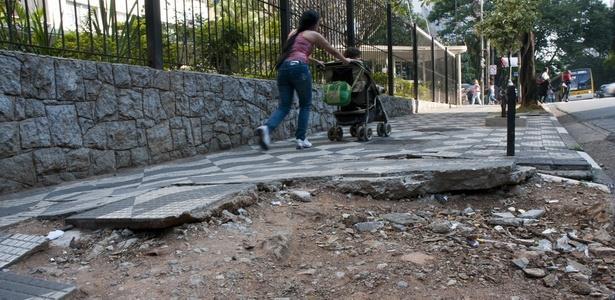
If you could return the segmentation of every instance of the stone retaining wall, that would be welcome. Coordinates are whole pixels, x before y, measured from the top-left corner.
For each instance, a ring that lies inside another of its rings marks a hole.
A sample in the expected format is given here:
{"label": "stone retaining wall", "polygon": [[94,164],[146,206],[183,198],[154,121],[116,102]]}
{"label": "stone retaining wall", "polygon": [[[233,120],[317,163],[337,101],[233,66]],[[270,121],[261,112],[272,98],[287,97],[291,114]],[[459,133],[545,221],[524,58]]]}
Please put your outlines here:
{"label": "stone retaining wall", "polygon": [[[144,67],[47,57],[15,52],[0,51],[0,194],[34,186],[56,184],[64,181],[113,172],[120,168],[139,166],[226,149],[248,143],[253,137],[253,129],[264,121],[276,107],[277,90],[274,81],[250,79],[191,72],[167,72]],[[332,109],[319,100],[322,96],[316,92],[311,119],[311,131],[327,130],[334,122]],[[295,109],[273,136],[278,139],[287,138],[295,129],[297,111]]]}

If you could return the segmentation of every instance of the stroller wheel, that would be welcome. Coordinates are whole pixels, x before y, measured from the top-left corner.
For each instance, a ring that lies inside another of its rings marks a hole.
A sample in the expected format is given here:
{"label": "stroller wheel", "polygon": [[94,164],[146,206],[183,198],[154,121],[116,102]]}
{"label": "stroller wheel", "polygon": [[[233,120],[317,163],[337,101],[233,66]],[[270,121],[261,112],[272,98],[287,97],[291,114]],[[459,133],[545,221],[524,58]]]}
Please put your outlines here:
{"label": "stroller wheel", "polygon": [[331,141],[335,141],[336,139],[336,127],[333,127],[329,129],[327,133],[328,139]]}
{"label": "stroller wheel", "polygon": [[352,137],[357,137],[357,126],[353,125],[350,128],[350,133]]}
{"label": "stroller wheel", "polygon": [[358,130],[358,140],[361,141],[369,141],[371,140],[373,136],[373,132],[371,128],[367,128],[362,126],[360,126]]}
{"label": "stroller wheel", "polygon": [[365,132],[365,128],[362,126],[358,126],[356,130],[357,130],[357,137],[358,141],[364,141]]}
{"label": "stroller wheel", "polygon": [[373,132],[371,128],[367,128],[365,137],[364,138],[365,141],[369,141],[371,140],[373,136]]}
{"label": "stroller wheel", "polygon": [[377,128],[377,134],[379,137],[383,137],[386,136],[385,128],[385,124],[383,123],[378,123]]}
{"label": "stroller wheel", "polygon": [[389,137],[391,135],[392,129],[391,125],[387,123],[385,124],[384,125],[384,130],[385,128],[384,133],[385,133],[384,135],[385,137]]}
{"label": "stroller wheel", "polygon": [[339,127],[339,126],[335,128],[335,140],[338,141],[342,141],[343,139],[343,131],[342,127]]}

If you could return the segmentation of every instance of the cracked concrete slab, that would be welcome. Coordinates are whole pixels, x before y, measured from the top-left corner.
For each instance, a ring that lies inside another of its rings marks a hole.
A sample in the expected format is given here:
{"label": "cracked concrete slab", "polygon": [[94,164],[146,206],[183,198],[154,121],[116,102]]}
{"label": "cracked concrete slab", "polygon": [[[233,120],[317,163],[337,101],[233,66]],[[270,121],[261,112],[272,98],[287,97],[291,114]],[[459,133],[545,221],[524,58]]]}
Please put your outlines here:
{"label": "cracked concrete slab", "polygon": [[202,221],[214,211],[228,205],[238,197],[246,195],[255,190],[255,186],[250,184],[229,184],[225,185],[196,186],[192,185],[182,186],[173,186],[159,189],[111,203],[95,209],[69,217],[65,221],[78,227],[91,228],[109,227],[114,228],[149,229],[159,229],[178,225],[189,222]]}
{"label": "cracked concrete slab", "polygon": [[435,164],[423,169],[415,169],[405,174],[399,173],[386,177],[368,178],[364,177],[348,176],[335,179],[328,184],[340,192],[369,195],[377,199],[385,199],[394,200],[405,199],[425,194],[431,194],[460,191],[486,190],[508,185],[517,184],[524,181],[535,173],[534,168],[522,167],[517,167],[514,162],[505,160],[497,161],[457,160],[453,161],[443,161],[439,164]]}
{"label": "cracked concrete slab", "polygon": [[239,195],[245,195],[254,191],[257,184],[292,180],[311,181],[325,181],[336,189],[344,192],[368,194],[376,198],[384,198],[394,200],[413,197],[421,194],[447,192],[465,190],[483,190],[520,182],[533,173],[531,168],[517,167],[514,161],[507,159],[485,160],[470,159],[464,160],[419,159],[386,160],[385,159],[345,163],[282,167],[283,172],[278,168],[231,173],[213,176],[203,176],[189,179],[180,184],[154,190],[107,204],[99,208],[75,215],[65,219],[68,223],[81,227],[91,228],[106,227],[125,227],[135,229],[150,229],[170,227],[183,223],[203,220],[213,211],[219,211]]}

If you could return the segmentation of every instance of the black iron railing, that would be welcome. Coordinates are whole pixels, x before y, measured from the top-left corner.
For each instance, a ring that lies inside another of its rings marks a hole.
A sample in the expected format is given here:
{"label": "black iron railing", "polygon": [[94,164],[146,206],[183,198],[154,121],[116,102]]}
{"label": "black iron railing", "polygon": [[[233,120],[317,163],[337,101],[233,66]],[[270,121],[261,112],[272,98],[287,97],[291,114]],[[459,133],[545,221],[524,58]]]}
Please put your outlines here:
{"label": "black iron railing", "polygon": [[[63,57],[141,65],[167,69],[189,69],[197,71],[262,78],[274,78],[274,67],[281,48],[290,30],[295,27],[302,12],[308,9],[317,9],[322,15],[320,31],[340,52],[349,46],[357,46],[362,52],[362,58],[372,71],[377,82],[388,89],[390,94],[446,103],[458,103],[457,94],[458,87],[456,58],[443,46],[404,16],[396,15],[387,0],[108,0],[0,0],[0,48]],[[328,62],[334,58],[322,51],[315,51],[314,58]]]}

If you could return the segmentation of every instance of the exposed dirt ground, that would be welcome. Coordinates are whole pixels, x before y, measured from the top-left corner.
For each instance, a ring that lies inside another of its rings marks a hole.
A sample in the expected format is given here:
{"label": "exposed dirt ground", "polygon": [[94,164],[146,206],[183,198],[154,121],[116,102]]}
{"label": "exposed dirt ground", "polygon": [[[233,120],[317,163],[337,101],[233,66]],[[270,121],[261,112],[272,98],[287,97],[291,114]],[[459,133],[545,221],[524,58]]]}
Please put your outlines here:
{"label": "exposed dirt ground", "polygon": [[[615,253],[530,251],[542,239],[551,241],[554,247],[562,234],[577,230],[567,245],[573,247],[600,241],[604,248],[615,247],[608,209],[613,196],[585,187],[534,181],[503,191],[493,191],[475,194],[439,195],[405,201],[378,201],[362,196],[341,194],[325,188],[296,185],[277,191],[260,192],[258,204],[208,222],[189,224],[161,232],[133,232],[118,230],[85,231],[68,246],[52,246],[11,267],[16,272],[57,281],[73,283],[80,288],[73,299],[247,299],[251,298],[332,299],[554,299],[594,297],[607,298],[615,292]],[[498,227],[486,223],[493,211],[507,212],[509,207],[526,210],[544,208],[546,212],[535,225]],[[413,212],[425,221],[403,227],[385,221],[384,227],[371,232],[358,232],[355,223],[365,221],[380,221],[382,214]],[[60,222],[31,221],[15,227],[11,231],[44,234],[64,225]],[[545,278],[533,278],[514,265],[511,260],[523,257],[529,260],[528,268],[539,269],[550,275]],[[284,190],[307,190],[312,192],[312,202],[292,202]],[[436,233],[432,223],[452,221],[449,233]],[[588,269],[578,267],[568,274],[564,272],[571,259]],[[542,233],[548,229],[554,229],[555,233]]]}

